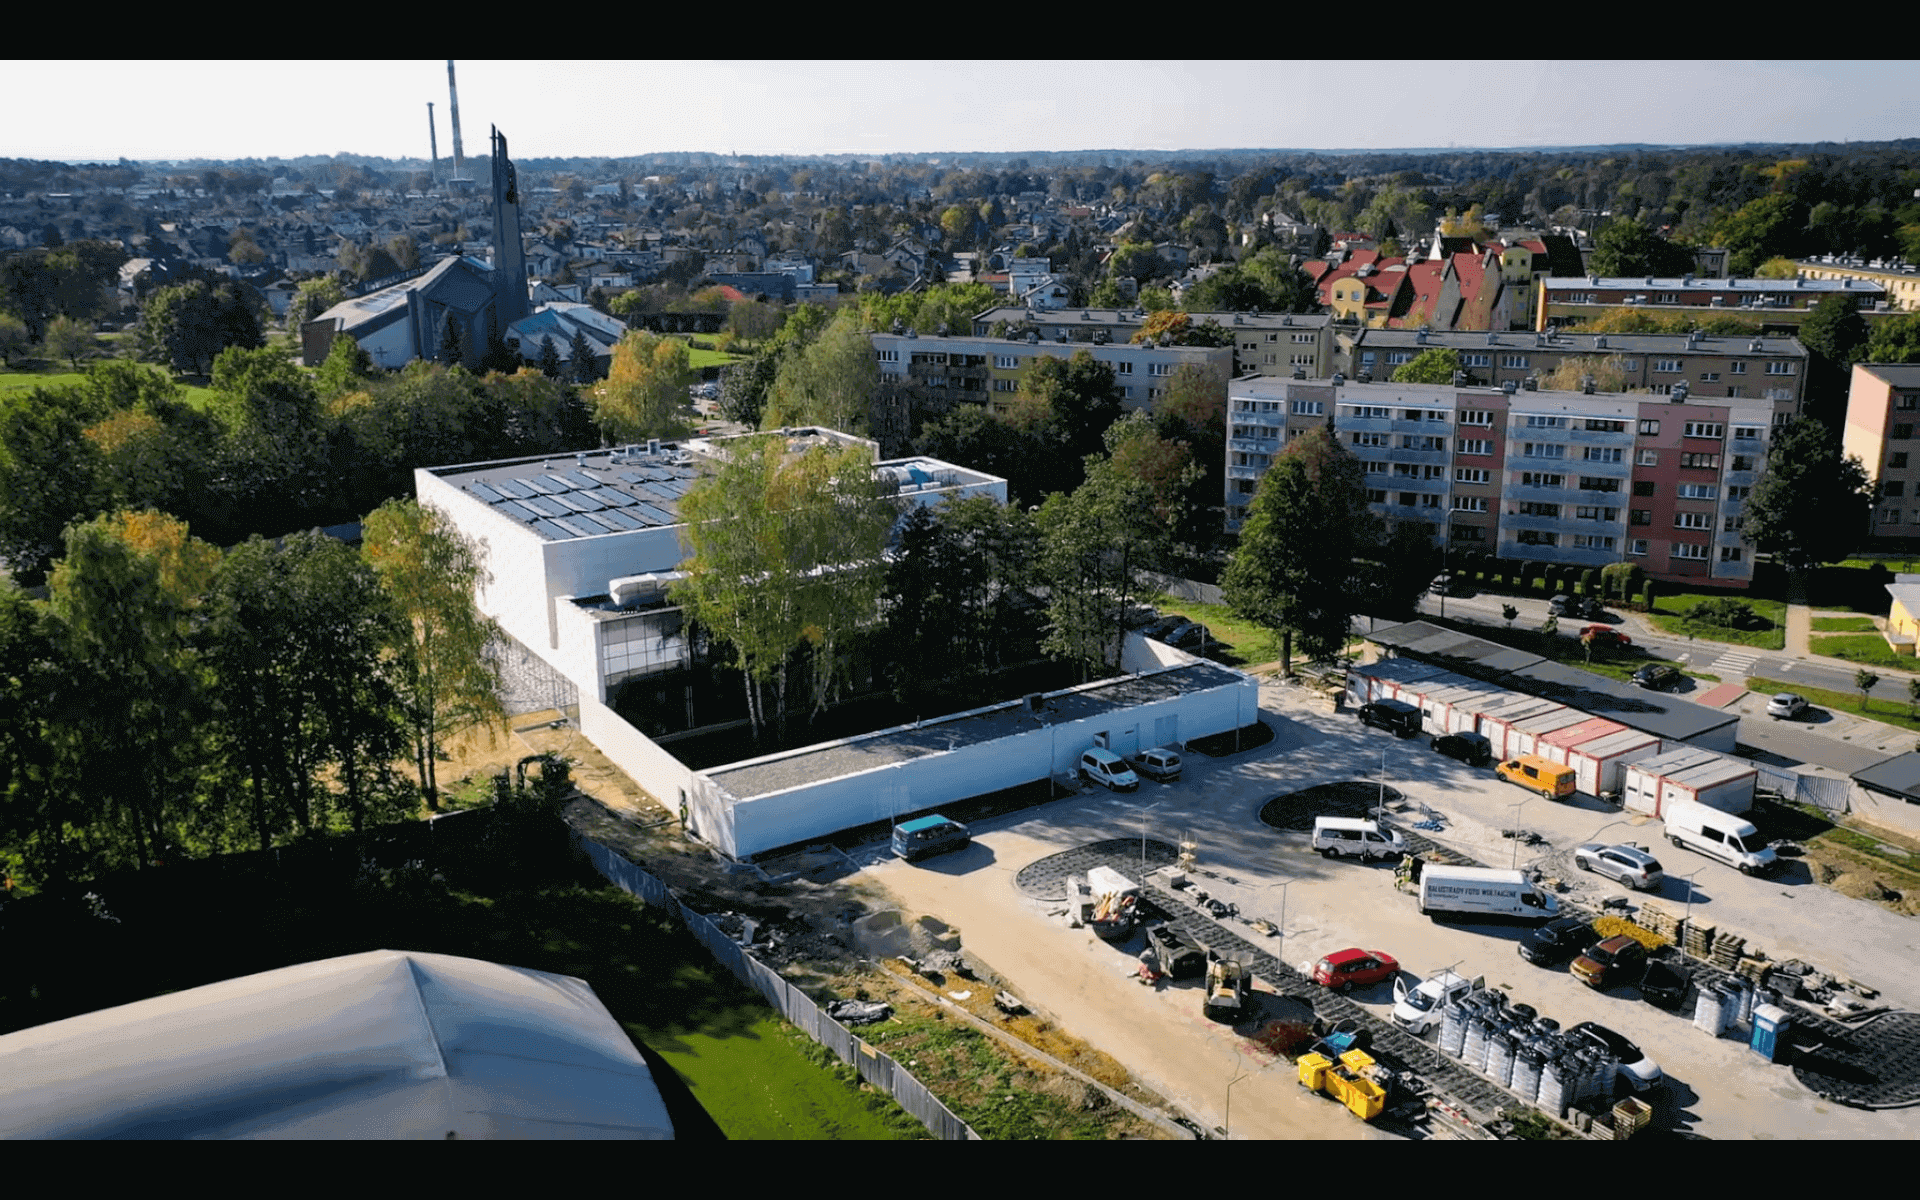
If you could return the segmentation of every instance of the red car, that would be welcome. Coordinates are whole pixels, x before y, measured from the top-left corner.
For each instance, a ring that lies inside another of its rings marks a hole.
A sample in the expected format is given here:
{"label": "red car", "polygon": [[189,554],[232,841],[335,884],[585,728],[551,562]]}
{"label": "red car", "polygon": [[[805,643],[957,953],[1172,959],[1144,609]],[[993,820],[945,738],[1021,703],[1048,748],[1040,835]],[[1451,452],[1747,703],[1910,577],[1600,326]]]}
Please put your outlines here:
{"label": "red car", "polygon": [[1600,624],[1592,624],[1583,628],[1578,636],[1584,638],[1591,635],[1595,646],[1602,647],[1622,647],[1631,645],[1631,638],[1608,626]]}
{"label": "red car", "polygon": [[1394,978],[1399,972],[1397,960],[1382,952],[1350,948],[1327,955],[1314,964],[1311,977],[1320,985],[1345,993],[1356,987],[1365,987]]}

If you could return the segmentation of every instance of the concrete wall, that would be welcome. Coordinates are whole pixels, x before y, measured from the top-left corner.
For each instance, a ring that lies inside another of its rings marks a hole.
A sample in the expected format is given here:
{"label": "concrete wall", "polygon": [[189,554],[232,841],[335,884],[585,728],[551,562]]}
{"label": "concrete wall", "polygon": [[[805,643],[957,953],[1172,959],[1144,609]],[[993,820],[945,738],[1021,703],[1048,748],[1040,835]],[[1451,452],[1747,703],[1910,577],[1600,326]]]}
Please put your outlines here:
{"label": "concrete wall", "polygon": [[734,857],[745,857],[870,823],[1070,772],[1097,732],[1106,732],[1116,753],[1128,753],[1166,741],[1185,740],[1228,731],[1255,719],[1258,709],[1258,682],[1247,676],[1232,684],[1044,727],[762,796],[734,800],[704,775],[699,779],[694,804],[697,833]]}
{"label": "concrete wall", "polygon": [[604,755],[670,811],[678,813],[682,804],[691,805],[695,784],[694,773],[665,750],[646,737],[598,699],[583,692],[579,697],[580,730]]}

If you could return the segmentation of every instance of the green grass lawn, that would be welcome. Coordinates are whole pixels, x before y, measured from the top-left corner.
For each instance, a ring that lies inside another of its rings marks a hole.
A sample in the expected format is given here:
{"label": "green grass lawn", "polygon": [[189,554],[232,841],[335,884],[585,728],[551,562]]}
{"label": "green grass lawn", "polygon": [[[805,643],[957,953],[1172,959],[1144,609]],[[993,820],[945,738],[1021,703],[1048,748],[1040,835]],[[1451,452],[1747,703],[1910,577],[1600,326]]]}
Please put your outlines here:
{"label": "green grass lawn", "polygon": [[743,356],[724,353],[718,351],[698,348],[689,348],[689,366],[696,371],[711,366],[723,366],[743,360]]}
{"label": "green grass lawn", "polygon": [[1882,666],[1904,671],[1913,671],[1920,668],[1914,657],[1898,655],[1879,633],[1844,635],[1818,636],[1810,638],[1810,649],[1813,654],[1837,658],[1872,666]]}
{"label": "green grass lawn", "polygon": [[1839,618],[1829,617],[1816,617],[1811,619],[1811,628],[1814,633],[1828,632],[1863,633],[1877,633],[1877,627],[1870,618],[1862,617]]}
{"label": "green grass lawn", "polygon": [[[84,373],[48,370],[44,371],[0,371],[0,394],[10,391],[74,386],[86,382]],[[210,388],[178,384],[185,401],[194,408],[204,410],[213,393]]]}
{"label": "green grass lawn", "polygon": [[[1236,665],[1246,666],[1278,661],[1281,653],[1278,640],[1271,632],[1236,615],[1227,607],[1183,600],[1163,594],[1146,599],[1163,615],[1179,615],[1206,626],[1218,643],[1227,648],[1226,659]],[[1296,649],[1294,657],[1296,664],[1304,661]]]}
{"label": "green grass lawn", "polygon": [[1915,731],[1920,733],[1920,719],[1910,715],[1908,704],[1895,700],[1875,699],[1870,708],[1863,708],[1859,691],[1841,692],[1809,687],[1797,682],[1787,682],[1756,677],[1748,680],[1749,688],[1756,693],[1767,694],[1791,692],[1802,696],[1814,705],[1840,712],[1845,712]]}
{"label": "green grass lawn", "polygon": [[1698,593],[1682,593],[1671,596],[1658,596],[1648,619],[1665,632],[1694,639],[1751,646],[1762,649],[1784,649],[1786,606],[1785,602],[1744,596],[1741,601],[1750,605],[1756,616],[1770,623],[1765,629],[1732,629],[1699,622],[1690,627],[1684,616],[1698,603],[1719,597]]}

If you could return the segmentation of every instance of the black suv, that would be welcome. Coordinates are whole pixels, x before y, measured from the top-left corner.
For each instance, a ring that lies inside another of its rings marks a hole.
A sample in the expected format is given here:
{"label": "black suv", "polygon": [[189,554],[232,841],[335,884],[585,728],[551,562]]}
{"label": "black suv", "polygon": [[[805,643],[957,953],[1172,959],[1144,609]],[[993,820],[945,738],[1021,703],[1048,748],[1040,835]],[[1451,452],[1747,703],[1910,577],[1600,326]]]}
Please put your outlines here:
{"label": "black suv", "polygon": [[1683,677],[1679,670],[1669,665],[1655,663],[1641,667],[1630,676],[1629,682],[1638,687],[1658,691],[1664,691],[1676,686]]}
{"label": "black suv", "polygon": [[1530,963],[1541,966],[1555,966],[1578,955],[1599,941],[1599,935],[1584,919],[1577,917],[1563,917],[1551,921],[1524,934],[1517,946],[1521,957]]}
{"label": "black suv", "polygon": [[1362,706],[1358,715],[1363,724],[1392,731],[1399,737],[1415,737],[1421,730],[1422,715],[1419,709],[1402,701],[1384,700]]}
{"label": "black suv", "polygon": [[1436,736],[1429,743],[1433,750],[1473,766],[1487,766],[1493,759],[1491,744],[1487,738],[1477,733],[1459,733]]}

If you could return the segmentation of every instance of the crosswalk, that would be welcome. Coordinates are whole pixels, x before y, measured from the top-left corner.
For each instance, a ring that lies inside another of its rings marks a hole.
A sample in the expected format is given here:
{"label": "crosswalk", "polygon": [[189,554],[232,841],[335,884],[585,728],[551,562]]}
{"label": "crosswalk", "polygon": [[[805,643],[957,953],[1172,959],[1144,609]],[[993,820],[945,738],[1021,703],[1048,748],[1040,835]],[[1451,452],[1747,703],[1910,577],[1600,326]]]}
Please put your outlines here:
{"label": "crosswalk", "polygon": [[1758,655],[1738,650],[1728,650],[1712,662],[1701,669],[1708,673],[1717,675],[1724,681],[1744,679],[1752,675],[1759,660]]}

